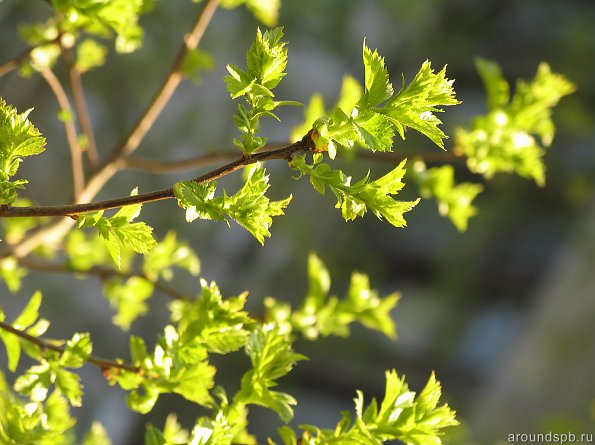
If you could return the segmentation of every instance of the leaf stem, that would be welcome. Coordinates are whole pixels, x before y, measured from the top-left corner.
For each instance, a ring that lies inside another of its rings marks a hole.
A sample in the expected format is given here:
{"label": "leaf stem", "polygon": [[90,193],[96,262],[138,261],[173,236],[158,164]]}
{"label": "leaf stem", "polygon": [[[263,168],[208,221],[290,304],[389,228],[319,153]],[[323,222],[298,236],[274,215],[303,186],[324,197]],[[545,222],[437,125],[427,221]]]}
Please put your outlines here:
{"label": "leaf stem", "polygon": [[[69,216],[76,219],[77,215],[103,210],[117,208],[129,205],[146,203],[174,198],[173,186],[169,188],[132,196],[127,196],[100,202],[51,206],[30,206],[26,207],[0,206],[0,217],[30,217],[53,216]],[[255,153],[249,156],[243,156],[238,159],[193,179],[194,182],[201,183],[210,182],[232,173],[244,167],[257,162],[262,162],[277,159],[291,160],[292,156],[300,152],[315,150],[315,145],[309,132],[302,140],[284,147],[267,151]]]}
{"label": "leaf stem", "polygon": [[68,116],[63,116],[64,126],[67,140],[71,155],[71,159],[73,180],[74,193],[75,199],[80,195],[84,187],[84,172],[82,156],[82,150],[78,141],[77,131],[74,122],[74,115],[66,93],[59,80],[50,68],[43,68],[39,72],[47,82],[56,98],[61,109]]}
{"label": "leaf stem", "polygon": [[[43,350],[50,350],[63,354],[67,348],[57,345],[46,339],[35,337],[0,320],[0,329],[11,333],[22,339],[38,346]],[[90,355],[85,362],[98,366],[103,371],[113,368],[115,368],[136,373],[140,372],[140,368],[136,367],[132,365],[112,360],[102,358]]]}

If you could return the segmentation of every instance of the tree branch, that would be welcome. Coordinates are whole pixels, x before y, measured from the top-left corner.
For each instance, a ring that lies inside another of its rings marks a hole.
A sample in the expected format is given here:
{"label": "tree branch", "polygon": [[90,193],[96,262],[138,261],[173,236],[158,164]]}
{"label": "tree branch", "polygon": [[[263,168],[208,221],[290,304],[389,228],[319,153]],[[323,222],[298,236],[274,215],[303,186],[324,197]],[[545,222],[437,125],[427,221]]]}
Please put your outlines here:
{"label": "tree branch", "polygon": [[90,118],[84,92],[82,81],[82,74],[76,65],[72,52],[66,48],[62,48],[63,55],[68,71],[70,84],[76,111],[81,130],[85,137],[87,142],[86,151],[92,171],[98,167],[99,161],[93,129]]}
{"label": "tree branch", "polygon": [[[32,206],[24,207],[0,206],[0,217],[30,217],[53,216],[68,216],[75,218],[81,214],[122,207],[128,205],[139,204],[174,198],[173,187],[152,192],[91,203],[50,206]],[[316,150],[310,131],[303,139],[293,144],[277,149],[255,153],[249,156],[245,156],[193,179],[194,182],[200,183],[211,182],[256,162],[263,162],[275,159],[284,159],[289,161],[296,153]]]}
{"label": "tree branch", "polygon": [[80,194],[84,187],[84,171],[82,157],[82,151],[78,141],[77,131],[74,122],[74,114],[69,102],[67,95],[59,80],[50,68],[42,68],[40,73],[50,87],[55,96],[62,111],[68,114],[63,120],[67,140],[71,155],[74,192],[75,200]]}
{"label": "tree branch", "polygon": [[[61,354],[65,352],[66,347],[57,345],[46,339],[35,337],[8,324],[0,320],[0,329],[11,333],[22,339],[38,346],[43,350],[51,350]],[[129,364],[102,358],[90,355],[85,361],[99,367],[103,371],[115,368],[131,372],[139,373],[141,369]]]}
{"label": "tree branch", "polygon": [[114,150],[110,159],[115,159],[123,155],[127,155],[133,152],[137,148],[160,114],[183,79],[184,76],[182,70],[183,65],[188,52],[196,48],[200,42],[219,4],[219,0],[209,0],[199,15],[197,20],[191,32],[185,36],[183,44],[165,80],[155,95],[147,108],[128,135],[124,139]]}
{"label": "tree branch", "polygon": [[88,269],[79,269],[63,264],[59,264],[39,261],[28,257],[17,258],[18,263],[22,266],[35,271],[51,273],[64,273],[81,274],[95,276],[102,280],[112,277],[122,277],[127,278],[136,277],[141,278],[151,283],[155,289],[172,299],[188,300],[192,299],[188,295],[169,286],[158,280],[152,280],[145,273],[129,272],[102,266],[94,266]]}

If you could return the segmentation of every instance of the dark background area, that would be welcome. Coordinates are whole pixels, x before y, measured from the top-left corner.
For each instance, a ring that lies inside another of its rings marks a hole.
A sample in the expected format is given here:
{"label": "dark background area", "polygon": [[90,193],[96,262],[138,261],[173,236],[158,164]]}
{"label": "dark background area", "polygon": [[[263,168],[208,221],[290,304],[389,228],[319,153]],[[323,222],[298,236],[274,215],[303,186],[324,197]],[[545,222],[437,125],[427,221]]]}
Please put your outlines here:
{"label": "dark background area", "polygon": [[[312,93],[322,92],[327,106],[335,102],[344,73],[362,79],[361,40],[384,55],[396,86],[403,72],[408,82],[426,58],[437,68],[446,64],[462,104],[441,115],[447,135],[485,109],[485,95],[472,61],[477,55],[499,61],[508,80],[533,78],[538,64],[543,60],[577,84],[578,92],[562,101],[553,114],[558,134],[546,156],[547,184],[543,189],[519,177],[497,176],[476,201],[480,211],[463,235],[437,213],[435,202],[423,202],[408,215],[408,229],[396,229],[368,215],[365,219],[344,224],[330,196],[320,197],[306,181],[293,181],[294,173],[281,163],[270,163],[272,199],[294,194],[286,216],[276,219],[264,249],[242,228],[209,222],[187,223],[174,202],[146,205],[142,216],[162,237],[171,227],[192,244],[202,260],[202,277],[217,281],[226,296],[250,289],[250,310],[260,312],[262,298],[268,295],[297,304],[306,292],[306,263],[308,252],[316,251],[331,270],[334,294],[344,295],[352,269],[365,272],[384,295],[398,289],[403,295],[395,314],[400,338],[395,342],[355,326],[351,338],[296,343],[297,350],[309,356],[280,386],[299,400],[294,424],[312,423],[325,427],[335,426],[342,410],[351,410],[356,388],[371,396],[382,396],[385,370],[395,368],[418,391],[434,369],[445,390],[445,399],[459,412],[465,426],[454,430],[449,443],[504,443],[508,434],[555,431],[593,432],[595,413],[595,157],[595,83],[595,4],[591,0],[457,1],[337,0],[284,0],[280,18],[289,46],[288,74],[277,90],[277,98],[307,102]],[[201,46],[217,58],[217,69],[204,75],[200,85],[184,82],[140,148],[138,155],[169,161],[232,148],[231,139],[237,135],[231,117],[235,109],[222,80],[227,62],[244,66],[244,54],[253,39],[257,23],[244,9],[218,11]],[[182,38],[201,6],[184,0],[162,1],[141,21],[146,33],[143,49],[125,57],[110,52],[107,65],[83,77],[100,150],[105,156],[134,123],[169,68]],[[19,309],[34,288],[42,288],[45,300],[41,313],[53,323],[49,335],[68,338],[76,331],[90,331],[98,356],[128,356],[127,334],[110,324],[112,313],[97,281],[32,273],[24,289],[13,297],[2,287],[2,302]],[[47,152],[22,164],[22,176],[30,179],[28,194],[37,204],[67,203],[71,194],[68,153],[54,99],[40,76],[25,80],[12,73],[0,79],[0,96],[20,110],[36,107],[30,117],[48,138]],[[84,408],[77,410],[81,432],[96,418],[107,427],[114,444],[140,444],[146,420],[162,426],[166,414],[173,411],[189,429],[201,411],[175,396],[162,397],[147,419],[126,410],[124,392],[108,387],[97,369],[83,369]],[[6,0],[0,3],[0,62],[15,56],[27,46],[17,38],[17,24],[47,18],[49,11],[43,1]],[[126,195],[134,186],[148,192],[197,175],[195,171],[166,176],[127,171],[116,176],[97,199]],[[167,321],[166,299],[155,295],[151,313],[134,324],[131,332],[152,341]],[[235,389],[248,360],[240,353],[219,360],[218,382]],[[289,108],[282,111],[283,125],[268,121],[263,132],[273,142],[286,142],[291,127],[300,122],[302,110]],[[281,422],[272,414],[255,407],[253,431],[263,439]],[[405,141],[396,140],[396,151],[439,151],[427,140],[410,133]],[[349,170],[378,177],[392,168],[388,163],[361,160]],[[457,180],[478,180],[457,164]],[[236,177],[221,181],[230,191],[239,183]],[[180,288],[195,289],[195,281],[179,282]],[[418,191],[410,184],[403,195],[414,197]]]}

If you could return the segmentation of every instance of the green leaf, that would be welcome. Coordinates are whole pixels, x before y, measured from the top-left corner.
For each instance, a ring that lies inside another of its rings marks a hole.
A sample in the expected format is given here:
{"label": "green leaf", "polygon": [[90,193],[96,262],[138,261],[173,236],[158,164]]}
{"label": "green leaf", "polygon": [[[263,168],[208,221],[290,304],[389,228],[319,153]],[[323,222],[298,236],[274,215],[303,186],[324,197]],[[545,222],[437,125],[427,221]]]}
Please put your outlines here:
{"label": "green leaf", "polygon": [[289,204],[291,197],[278,201],[271,201],[265,194],[269,187],[269,177],[258,162],[249,167],[244,185],[235,195],[215,197],[216,182],[198,184],[192,181],[175,183],[174,192],[180,206],[186,209],[186,221],[192,221],[197,218],[214,220],[218,221],[227,218],[234,220],[248,231],[263,245],[265,237],[270,237],[269,228],[273,221],[272,217],[284,214],[283,209]]}
{"label": "green leaf", "polygon": [[95,39],[86,39],[77,46],[76,53],[76,68],[83,73],[100,66],[104,65],[107,52],[107,48],[103,45],[99,44]]}
{"label": "green leaf", "polygon": [[365,94],[362,99],[366,105],[372,107],[377,106],[391,97],[394,92],[392,85],[389,80],[388,73],[385,64],[384,58],[380,56],[376,50],[373,52],[368,48],[364,41],[363,48],[363,57],[365,73]]}
{"label": "green leaf", "polygon": [[86,1],[52,1],[52,6],[55,10],[59,19],[59,29],[63,32],[77,32],[84,31],[89,34],[103,38],[115,35],[115,48],[118,53],[129,53],[139,48],[142,43],[143,31],[138,22],[140,15],[148,10],[145,0],[112,0],[108,2],[92,0]]}
{"label": "green leaf", "polygon": [[114,323],[123,329],[128,330],[134,320],[148,311],[146,300],[151,297],[154,289],[153,284],[145,279],[133,276],[125,280],[119,279],[114,279],[106,281],[104,287],[105,294],[112,307],[116,308],[117,312],[113,319]]}
{"label": "green leaf", "polygon": [[185,270],[195,277],[200,271],[200,261],[196,254],[187,243],[178,241],[175,232],[169,231],[163,239],[144,257],[143,266],[143,271],[150,279],[155,280],[161,277],[169,282],[173,277],[173,268],[176,267]]}
{"label": "green leaf", "polygon": [[176,300],[169,305],[172,313],[172,321],[177,322],[179,331],[183,339],[193,340],[203,345],[211,352],[226,354],[244,347],[248,341],[250,333],[248,329],[255,323],[244,309],[248,293],[243,293],[236,297],[229,298],[224,300],[216,283],[208,283],[202,278],[200,282],[202,290],[200,298],[190,301]]}
{"label": "green leaf", "polygon": [[563,96],[570,94],[575,90],[575,86],[563,76],[552,72],[549,66],[543,63],[539,66],[535,77],[531,82],[519,81],[514,95],[509,103],[504,102],[505,94],[496,92],[503,89],[499,67],[492,62],[480,61],[478,67],[486,85],[490,110],[486,116],[477,116],[470,129],[458,128],[456,132],[456,154],[467,156],[467,167],[474,173],[478,173],[489,179],[499,172],[515,173],[523,177],[533,179],[538,185],[543,186],[545,182],[545,167],[543,161],[545,150],[552,142],[556,128],[551,118],[553,108]]}
{"label": "green leaf", "polygon": [[238,103],[237,112],[233,117],[235,125],[242,134],[242,139],[234,139],[234,144],[238,146],[244,154],[248,155],[265,146],[267,139],[257,135],[260,129],[260,117],[267,116],[280,120],[273,112],[277,107],[285,105],[302,105],[294,101],[273,101],[274,95],[272,91],[280,82],[285,75],[284,71],[287,63],[287,50],[284,42],[280,41],[283,35],[282,28],[276,28],[262,33],[258,28],[255,40],[247,53],[246,60],[247,67],[246,71],[234,65],[227,65],[229,75],[224,78],[232,98],[245,97],[248,107]]}
{"label": "green leaf", "polygon": [[111,445],[111,442],[107,433],[107,432],[100,422],[94,421],[89,432],[85,436],[82,445]]}
{"label": "green leaf", "polygon": [[371,289],[368,277],[361,273],[353,273],[346,298],[342,299],[329,295],[330,285],[330,275],[324,264],[315,254],[311,253],[308,262],[308,276],[309,290],[302,306],[289,316],[289,309],[282,310],[272,301],[267,302],[267,316],[279,323],[289,320],[293,328],[299,331],[308,339],[315,339],[319,337],[333,335],[348,336],[350,323],[358,322],[371,329],[379,331],[390,337],[395,337],[395,325],[390,313],[395,306],[399,298],[398,294],[394,293],[380,299],[377,291]]}
{"label": "green leaf", "polygon": [[83,366],[91,354],[92,350],[92,345],[89,333],[76,333],[66,344],[66,346],[60,360],[60,364],[65,367],[74,368],[79,368]]}
{"label": "green leaf", "polygon": [[450,165],[446,165],[427,169],[422,160],[416,160],[412,169],[413,173],[413,177],[419,186],[421,193],[424,198],[434,197],[437,201],[440,214],[449,218],[458,230],[462,232],[467,229],[469,218],[477,214],[477,208],[471,204],[475,198],[483,189],[482,184],[466,183],[455,184],[454,173],[454,168]]}
{"label": "green leaf", "polygon": [[263,33],[258,29],[255,41],[247,53],[246,59],[248,71],[257,78],[258,83],[269,89],[275,88],[285,75],[284,71],[287,63],[287,50],[284,42],[280,42],[283,36],[283,32],[282,28],[274,28]]}
{"label": "green leaf", "polygon": [[373,151],[391,151],[395,134],[391,121],[386,117],[377,113],[371,112],[366,115],[359,116],[354,121],[354,126],[357,133],[363,146]]}
{"label": "green leaf", "polygon": [[141,391],[134,391],[128,394],[127,399],[127,403],[131,409],[142,414],[145,414],[151,411],[159,396],[159,390],[153,385],[142,384],[141,387]]}
{"label": "green leaf", "polygon": [[215,60],[212,55],[199,48],[195,48],[187,52],[181,69],[184,75],[192,80],[196,83],[200,82],[202,72],[214,69],[215,65]]}
{"label": "green leaf", "polygon": [[501,107],[507,104],[510,98],[509,87],[508,82],[504,79],[501,68],[497,63],[481,58],[477,58],[475,61],[476,68],[482,78],[487,95],[488,109],[490,111]]}
{"label": "green leaf", "polygon": [[12,204],[17,198],[17,189],[22,189],[28,181],[20,180],[11,182],[9,178],[16,174],[23,157],[36,155],[44,151],[46,140],[28,119],[31,109],[20,114],[0,97],[0,204]]}
{"label": "green leaf", "polygon": [[252,333],[249,342],[246,346],[246,352],[250,358],[252,365],[252,369],[246,372],[242,378],[241,390],[235,396],[234,403],[255,404],[267,407],[277,412],[284,422],[289,422],[294,415],[291,406],[297,403],[293,397],[285,393],[270,390],[270,388],[276,385],[275,381],[290,372],[297,362],[307,357],[296,353],[292,350],[290,341],[286,335],[280,332],[277,326],[272,324],[257,327]]}
{"label": "green leaf", "polygon": [[13,327],[20,330],[24,330],[33,324],[39,317],[39,309],[41,304],[42,298],[42,292],[36,291],[32,296],[23,310],[13,323]]}
{"label": "green leaf", "polygon": [[20,359],[21,353],[21,348],[20,343],[18,337],[11,333],[4,330],[0,330],[0,338],[4,344],[6,351],[8,364],[8,368],[11,372],[15,372],[17,368]]}
{"label": "green leaf", "polygon": [[67,398],[72,406],[79,407],[82,405],[82,396],[83,394],[79,375],[61,368],[56,368],[54,377],[56,386]]}
{"label": "green leaf", "polygon": [[157,244],[152,233],[153,229],[142,221],[138,223],[127,224],[117,227],[112,227],[111,231],[122,245],[131,249],[138,253],[144,254],[148,254],[151,249]]}
{"label": "green leaf", "polygon": [[332,443],[367,444],[376,445],[397,440],[410,445],[421,445],[442,444],[441,436],[444,428],[458,425],[454,412],[447,405],[437,406],[441,393],[440,386],[432,374],[425,388],[415,400],[415,393],[409,390],[404,378],[399,378],[395,371],[386,372],[385,394],[379,407],[374,398],[369,405],[364,406],[364,396],[361,391],[357,391],[357,396],[354,400],[356,418],[352,425],[349,413],[345,414],[335,429],[322,429],[307,425],[300,427],[306,430],[312,444]]}
{"label": "green leaf", "polygon": [[308,174],[313,184],[318,191],[323,190],[324,186],[328,186],[337,198],[336,208],[340,208],[344,219],[348,221],[363,216],[368,209],[380,219],[385,218],[388,222],[396,227],[405,227],[404,213],[411,210],[419,201],[397,201],[391,197],[398,193],[404,186],[401,180],[405,172],[405,161],[384,176],[370,183],[368,176],[354,184],[351,183],[351,177],[346,176],[341,170],[332,170],[327,164],[321,163],[315,166],[308,165],[305,161],[305,156],[295,156],[292,161],[291,166],[304,174]]}
{"label": "green leaf", "polygon": [[[139,216],[143,204],[133,204],[122,208],[110,218],[103,217],[103,211],[79,216],[77,222],[79,228],[96,227],[105,244],[110,255],[118,268],[122,268],[122,249],[127,248],[137,253],[143,254],[147,254],[157,243],[153,237],[152,228],[143,222],[132,223],[133,220]],[[138,195],[138,191],[135,187],[130,196]]]}
{"label": "green leaf", "polygon": [[402,139],[406,128],[411,128],[425,135],[437,145],[443,149],[443,141],[447,136],[437,127],[442,123],[434,113],[444,111],[438,107],[454,105],[461,103],[455,97],[455,93],[452,86],[454,81],[446,78],[446,66],[440,72],[435,73],[429,61],[425,61],[411,83],[396,94],[382,107],[376,109],[377,111],[387,116],[393,122]]}
{"label": "green leaf", "polygon": [[253,13],[255,17],[267,26],[271,27],[277,25],[279,11],[281,4],[281,0],[221,0],[221,5],[226,8],[234,8],[245,4],[248,9]]}

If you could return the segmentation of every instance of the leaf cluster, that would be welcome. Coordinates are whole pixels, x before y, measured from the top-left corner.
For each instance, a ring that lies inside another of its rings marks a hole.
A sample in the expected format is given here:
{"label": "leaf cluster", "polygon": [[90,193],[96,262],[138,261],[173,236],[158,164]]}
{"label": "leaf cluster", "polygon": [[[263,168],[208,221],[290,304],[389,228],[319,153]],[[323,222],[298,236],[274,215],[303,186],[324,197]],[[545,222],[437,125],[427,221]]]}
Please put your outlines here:
{"label": "leaf cluster", "polygon": [[350,332],[350,325],[356,321],[370,329],[378,331],[391,338],[396,338],[396,330],[393,318],[390,314],[395,307],[400,296],[397,292],[381,298],[376,290],[371,289],[368,276],[359,272],[353,273],[346,297],[342,299],[330,294],[331,280],[329,272],[322,260],[316,254],[310,253],[308,261],[308,292],[301,306],[293,311],[288,303],[280,302],[269,296],[264,302],[267,310],[266,319],[273,321],[283,326],[286,331],[299,331],[306,339],[314,340],[320,337],[333,336],[347,337]]}
{"label": "leaf cluster", "polygon": [[[363,393],[359,390],[355,399],[355,418],[352,422],[350,412],[344,412],[341,420],[333,430],[306,425],[301,427],[306,431],[300,443],[311,445],[320,445],[329,443],[379,445],[389,441],[398,440],[411,445],[430,445],[443,443],[440,437],[444,428],[457,425],[454,411],[445,404],[438,406],[441,395],[441,387],[432,373],[425,387],[416,399],[414,392],[410,391],[404,377],[400,377],[394,370],[386,372],[385,394],[379,406],[375,398],[365,407]],[[294,433],[284,429],[282,433],[284,445],[293,445],[297,443]]]}
{"label": "leaf cluster", "polygon": [[[407,86],[403,85],[399,91],[395,93],[386,68],[384,58],[376,51],[369,50],[364,41],[363,52],[364,74],[364,92],[354,105],[348,107],[350,101],[341,102],[330,115],[317,119],[313,125],[317,132],[316,145],[322,150],[327,150],[332,159],[336,155],[337,145],[349,148],[358,145],[373,151],[392,151],[395,132],[405,139],[405,130],[411,128],[425,135],[443,149],[443,139],[447,137],[438,127],[441,122],[434,113],[443,111],[441,107],[458,104],[452,85],[453,81],[446,78],[446,68],[435,74],[429,61],[424,62],[411,83]],[[351,88],[352,92],[358,90]]]}
{"label": "leaf cluster", "polygon": [[262,32],[258,28],[256,38],[246,55],[246,71],[235,65],[227,65],[228,75],[224,78],[229,92],[233,99],[244,97],[248,105],[238,104],[236,113],[233,118],[235,125],[242,134],[242,139],[234,139],[234,144],[240,148],[244,154],[248,155],[265,146],[267,138],[256,135],[260,129],[260,119],[265,116],[280,120],[273,112],[277,107],[285,105],[302,105],[296,102],[286,101],[275,101],[273,90],[280,82],[285,75],[285,70],[287,63],[287,52],[286,43],[281,41],[283,34],[282,27]]}
{"label": "leaf cluster", "polygon": [[174,193],[180,206],[186,210],[186,220],[190,222],[198,218],[218,221],[223,220],[227,221],[234,220],[248,231],[263,245],[265,238],[270,237],[269,228],[273,221],[272,217],[284,214],[283,209],[289,204],[291,197],[278,201],[271,201],[265,194],[269,188],[269,177],[264,169],[258,162],[248,168],[246,178],[243,186],[236,194],[229,196],[224,192],[222,196],[216,196],[217,182],[199,183],[193,181],[179,182],[174,185]]}
{"label": "leaf cluster", "polygon": [[[139,216],[142,207],[141,203],[124,207],[111,217],[103,217],[104,211],[81,215],[78,219],[78,227],[82,228],[95,227],[105,243],[110,255],[118,268],[121,268],[122,262],[122,254],[121,252],[123,247],[129,248],[138,253],[147,254],[157,244],[152,233],[152,228],[143,222],[139,222],[133,223],[132,221]],[[134,189],[130,196],[138,195],[138,190]]]}
{"label": "leaf cluster", "polygon": [[20,113],[0,98],[0,205],[12,204],[17,198],[17,189],[23,189],[27,181],[23,179],[10,180],[15,176],[24,157],[36,155],[44,151],[46,141],[39,131],[28,119],[31,109]]}
{"label": "leaf cluster", "polygon": [[450,165],[445,165],[438,167],[427,168],[424,162],[420,159],[415,161],[411,170],[413,179],[417,184],[423,198],[428,198],[433,197],[437,201],[439,212],[442,216],[448,217],[458,230],[462,232],[467,229],[469,218],[477,214],[477,209],[472,203],[475,198],[484,188],[482,184],[468,182],[455,184],[454,166]]}
{"label": "leaf cluster", "polygon": [[379,219],[384,219],[395,227],[404,227],[406,223],[403,214],[409,211],[417,204],[419,200],[411,201],[397,201],[392,196],[398,193],[404,186],[402,179],[405,173],[405,160],[391,171],[377,180],[370,181],[369,174],[352,185],[352,179],[340,170],[333,170],[328,164],[321,162],[321,156],[315,156],[312,164],[307,164],[305,155],[294,157],[291,163],[292,168],[298,170],[300,174],[309,176],[311,184],[320,194],[324,195],[327,186],[337,199],[336,208],[340,208],[346,222],[362,216],[369,210]]}
{"label": "leaf cluster", "polygon": [[515,173],[523,177],[532,179],[539,185],[543,186],[545,182],[545,167],[542,159],[546,149],[552,142],[556,128],[551,118],[553,108],[563,96],[570,94],[575,90],[575,86],[561,74],[553,73],[546,63],[540,64],[534,78],[529,82],[521,80],[517,83],[515,94],[511,98],[509,85],[502,74],[501,68],[494,62],[478,58],[476,65],[484,83],[488,97],[488,114],[475,118],[470,130],[457,128],[455,148],[457,154],[466,156],[468,168],[473,172],[481,174],[488,179],[500,172]]}

